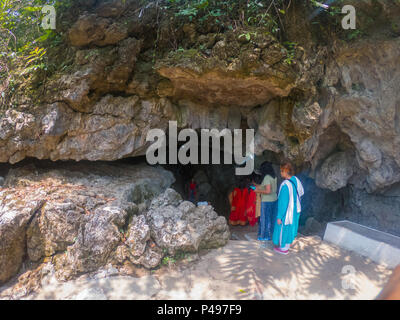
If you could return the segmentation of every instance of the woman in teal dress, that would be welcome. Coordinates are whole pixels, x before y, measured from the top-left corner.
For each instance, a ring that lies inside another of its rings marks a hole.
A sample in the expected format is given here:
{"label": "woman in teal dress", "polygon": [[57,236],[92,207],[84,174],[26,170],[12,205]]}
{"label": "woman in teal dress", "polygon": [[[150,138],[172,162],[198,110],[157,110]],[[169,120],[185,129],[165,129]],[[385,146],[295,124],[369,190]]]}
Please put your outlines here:
{"label": "woman in teal dress", "polygon": [[278,205],[277,216],[274,227],[273,238],[273,242],[275,246],[274,250],[281,254],[287,254],[291,244],[297,236],[301,209],[300,199],[304,194],[304,189],[299,179],[294,176],[294,171],[293,166],[289,163],[285,163],[281,165],[281,176],[285,179],[281,185],[278,197]]}

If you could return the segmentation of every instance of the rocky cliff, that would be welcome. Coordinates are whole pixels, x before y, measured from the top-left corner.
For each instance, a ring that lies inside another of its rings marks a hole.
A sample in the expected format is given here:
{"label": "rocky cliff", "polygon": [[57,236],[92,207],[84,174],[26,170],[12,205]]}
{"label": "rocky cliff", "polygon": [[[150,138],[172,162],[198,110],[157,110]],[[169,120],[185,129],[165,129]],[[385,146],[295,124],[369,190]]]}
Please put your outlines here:
{"label": "rocky cliff", "polygon": [[[400,180],[398,145],[399,141],[399,36],[371,36],[348,42],[335,39],[321,43],[312,39],[314,33],[309,25],[304,31],[290,62],[288,49],[264,29],[245,30],[239,28],[219,33],[187,22],[176,30],[180,37],[181,48],[174,50],[168,44],[174,36],[168,32],[173,27],[168,10],[151,2],[142,8],[138,1],[94,1],[92,6],[80,7],[79,15],[65,33],[68,55],[73,59],[66,71],[54,74],[37,90],[44,94],[29,95],[22,91],[12,97],[11,103],[15,108],[4,106],[0,122],[0,161],[15,163],[27,157],[56,160],[113,160],[145,154],[146,146],[145,137],[150,128],[165,128],[168,120],[176,120],[181,128],[239,128],[245,122],[247,127],[256,129],[256,154],[269,150],[296,161],[300,165],[311,168],[319,186],[336,191],[355,179],[357,186],[370,192],[390,186]],[[386,17],[393,24],[399,8],[393,3],[380,1],[379,17]],[[303,7],[296,5],[290,13],[307,25]],[[158,35],[156,52],[150,39]],[[291,31],[289,24],[288,36],[295,37],[297,31]],[[159,22],[151,28],[150,21]],[[371,7],[370,14],[378,9]]]}
{"label": "rocky cliff", "polygon": [[[54,55],[62,68],[44,79],[34,78],[32,83],[21,85],[3,106],[0,118],[0,161],[14,164],[28,157],[56,160],[114,160],[143,155],[148,145],[145,140],[147,132],[153,128],[165,129],[170,120],[178,121],[179,128],[254,128],[256,133],[255,141],[256,155],[273,152],[278,159],[289,158],[322,188],[334,191],[346,189],[347,217],[398,234],[400,219],[398,215],[400,171],[400,31],[399,27],[400,5],[395,1],[356,1],[358,32],[341,30],[334,33],[330,20],[322,14],[313,20],[308,18],[314,9],[305,0],[291,3],[282,22],[285,34],[275,35],[267,28],[238,24],[230,28],[218,25],[215,19],[197,23],[179,18],[161,1],[93,1],[76,1],[60,30],[64,40]],[[72,248],[59,264],[86,254],[81,251],[80,243],[84,240],[84,235],[78,234],[79,226],[71,226],[74,232],[60,242],[41,243],[39,232],[49,212],[59,212],[56,205],[50,210],[40,202],[31,202],[32,207],[20,203],[26,213],[19,218],[18,229],[28,225],[28,255],[34,260],[66,249],[67,244]],[[105,247],[118,245],[118,221],[126,221],[124,214],[116,213],[116,225],[110,225],[112,237]],[[161,218],[148,217],[137,222],[147,225],[156,240]],[[90,233],[98,224],[106,226],[99,213],[99,221],[85,220],[85,230]],[[72,273],[90,269],[91,261],[75,264]],[[386,205],[376,207],[371,206],[371,198]],[[20,248],[25,236],[21,235],[14,244]],[[179,209],[183,212],[193,210],[185,205]],[[148,241],[148,233],[139,236]],[[145,251],[144,246],[132,250]],[[121,257],[128,257],[122,250]]]}

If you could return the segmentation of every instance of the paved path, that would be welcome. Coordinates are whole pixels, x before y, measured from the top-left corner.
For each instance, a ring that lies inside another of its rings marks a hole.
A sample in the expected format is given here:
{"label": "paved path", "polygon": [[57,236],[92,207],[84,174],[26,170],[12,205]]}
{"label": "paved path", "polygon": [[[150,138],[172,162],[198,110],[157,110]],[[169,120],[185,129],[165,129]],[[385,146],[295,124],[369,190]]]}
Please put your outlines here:
{"label": "paved path", "polygon": [[[197,261],[176,267],[168,268],[167,272],[154,272],[138,278],[123,276],[117,276],[100,279],[86,279],[60,283],[52,279],[36,295],[31,295],[28,299],[223,299],[371,299],[375,298],[391,274],[390,270],[354,253],[339,248],[324,242],[318,237],[299,237],[293,246],[289,255],[285,256],[276,253],[271,249],[273,244],[242,240],[230,241],[225,247],[211,251],[199,257]],[[237,237],[255,238],[254,230],[243,228]],[[343,269],[355,272],[353,274],[342,273]]]}

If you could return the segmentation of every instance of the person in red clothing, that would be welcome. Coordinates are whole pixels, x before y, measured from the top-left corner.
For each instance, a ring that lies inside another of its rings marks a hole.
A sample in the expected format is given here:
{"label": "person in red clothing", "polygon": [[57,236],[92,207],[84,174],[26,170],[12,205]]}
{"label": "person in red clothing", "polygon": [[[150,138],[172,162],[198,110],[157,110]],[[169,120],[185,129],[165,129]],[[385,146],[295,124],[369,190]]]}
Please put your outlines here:
{"label": "person in red clothing", "polygon": [[240,202],[242,195],[241,189],[236,187],[232,192],[230,195],[231,203],[231,211],[229,219],[229,223],[232,225],[237,225],[239,222]]}
{"label": "person in red clothing", "polygon": [[192,178],[190,183],[189,186],[188,194],[189,192],[188,198],[191,202],[195,203],[196,199],[197,191],[197,185],[194,179]]}
{"label": "person in red clothing", "polygon": [[250,185],[248,198],[246,206],[246,210],[247,218],[249,222],[250,226],[253,226],[257,223],[258,219],[256,216],[256,208],[257,194],[255,191],[255,185],[256,185],[254,181],[252,181],[251,185]]}
{"label": "person in red clothing", "polygon": [[238,211],[239,219],[239,224],[243,226],[245,226],[246,225],[248,221],[247,214],[247,203],[249,194],[248,189],[244,182],[242,182],[240,188],[241,186],[241,193],[240,202],[238,206],[239,208],[239,213]]}

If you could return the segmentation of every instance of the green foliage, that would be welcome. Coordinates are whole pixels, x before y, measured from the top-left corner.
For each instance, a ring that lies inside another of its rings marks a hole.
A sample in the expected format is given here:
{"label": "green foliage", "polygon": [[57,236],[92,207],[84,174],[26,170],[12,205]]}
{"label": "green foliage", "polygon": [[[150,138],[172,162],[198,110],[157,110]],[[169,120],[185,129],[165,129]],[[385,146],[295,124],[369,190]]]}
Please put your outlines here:
{"label": "green foliage", "polygon": [[44,69],[45,68],[44,59],[44,55],[46,54],[46,50],[43,48],[36,47],[35,49],[29,52],[29,53],[30,54],[25,57],[25,67],[21,75],[23,76],[30,73],[31,71],[35,71],[40,68],[40,69]]}
{"label": "green foliage", "polygon": [[254,35],[255,37],[256,33],[257,32],[246,32],[248,33],[244,33],[240,35],[239,34],[239,38],[243,38],[242,37],[246,38],[247,41],[250,41],[251,40],[251,36]]}
{"label": "green foliage", "polygon": [[17,79],[25,78],[29,78],[38,71],[47,71],[49,67],[48,58],[48,49],[59,45],[62,41],[61,36],[53,30],[44,30],[41,26],[43,17],[42,9],[44,5],[52,5],[56,8],[57,13],[70,7],[73,1],[69,0],[65,1],[45,0],[0,0],[0,90],[2,94],[0,97],[0,104],[4,104],[6,94],[13,91]]}
{"label": "green foliage", "polygon": [[[345,4],[349,4],[349,1],[339,0],[333,2],[329,7],[325,8],[321,7],[321,3],[324,1],[309,0],[314,7],[319,7],[320,11],[318,15],[314,20],[312,24],[320,26],[321,30],[328,31],[343,40],[349,41],[357,39],[366,34],[359,26],[354,30],[344,30],[342,26],[342,20],[344,16],[342,12],[342,8]],[[363,16],[364,19],[368,21],[369,26],[373,25],[375,21],[371,17]],[[357,19],[359,19],[363,11],[359,10],[357,12]],[[373,10],[373,14],[379,14],[379,9]],[[324,37],[327,37],[326,33]]]}
{"label": "green foliage", "polygon": [[165,257],[164,257],[162,261],[162,265],[168,265],[176,263],[176,259],[172,257],[167,256]]}
{"label": "green foliage", "polygon": [[222,28],[245,27],[254,26],[267,28],[273,33],[278,33],[283,27],[281,24],[281,18],[286,14],[286,10],[291,0],[200,0],[167,0],[167,8],[174,12],[175,17],[182,20],[182,22],[188,21],[190,22],[195,21],[201,23],[207,23],[212,22],[218,25]]}
{"label": "green foliage", "polygon": [[287,58],[283,61],[287,64],[290,65],[292,64],[295,57],[296,51],[296,49],[297,43],[291,42],[287,42],[287,41],[283,43],[287,50]]}
{"label": "green foliage", "polygon": [[352,30],[348,31],[347,36],[347,40],[353,40],[358,38],[362,36],[364,33],[363,31],[356,29],[354,30]]}
{"label": "green foliage", "polygon": [[[188,256],[188,254],[182,251],[178,251],[174,256],[165,256],[162,261],[161,264],[164,265],[171,265],[176,263],[179,261],[186,259]],[[166,253],[166,250],[164,250],[164,253]]]}

